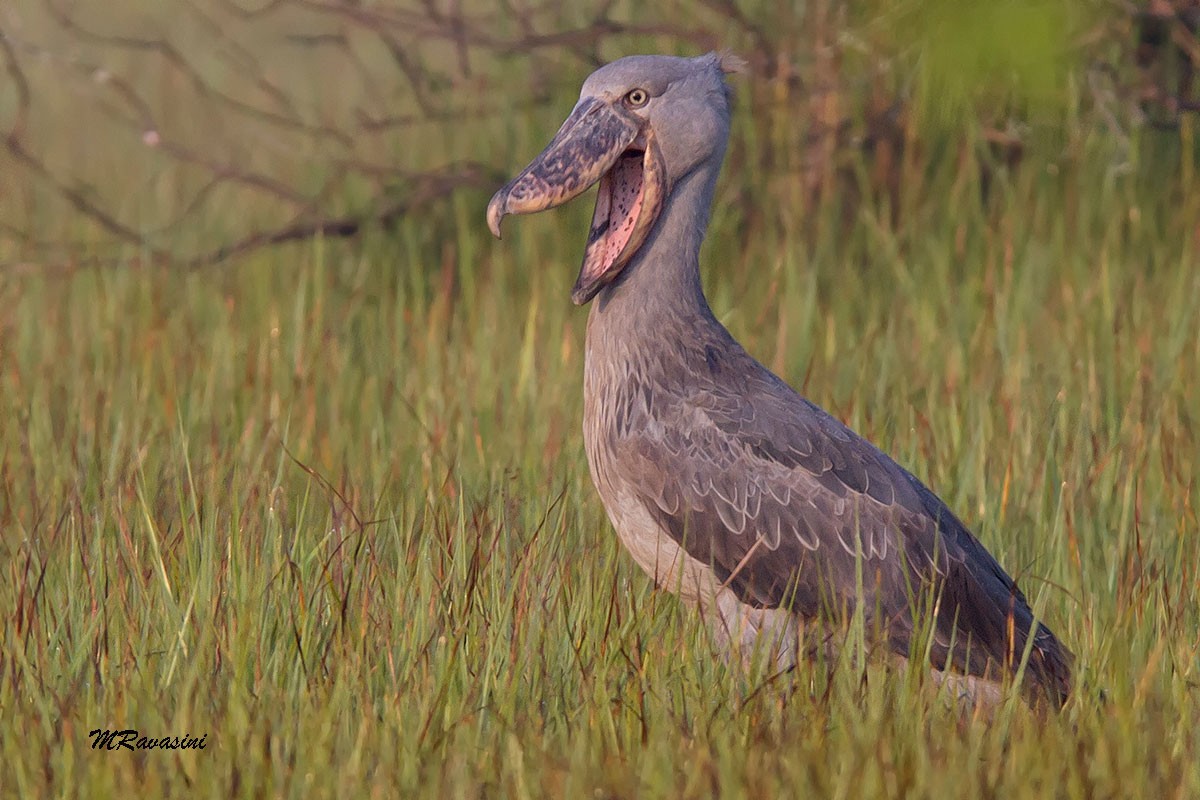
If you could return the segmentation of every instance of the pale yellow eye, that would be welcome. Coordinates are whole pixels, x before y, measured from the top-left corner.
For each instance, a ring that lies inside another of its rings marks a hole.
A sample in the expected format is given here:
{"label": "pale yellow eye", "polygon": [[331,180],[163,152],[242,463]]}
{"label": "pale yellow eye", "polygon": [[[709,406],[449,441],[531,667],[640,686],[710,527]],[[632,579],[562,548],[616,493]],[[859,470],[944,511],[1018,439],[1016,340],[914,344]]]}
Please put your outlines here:
{"label": "pale yellow eye", "polygon": [[627,106],[631,108],[639,108],[645,105],[649,99],[649,95],[646,90],[639,88],[635,88],[626,94],[624,99]]}

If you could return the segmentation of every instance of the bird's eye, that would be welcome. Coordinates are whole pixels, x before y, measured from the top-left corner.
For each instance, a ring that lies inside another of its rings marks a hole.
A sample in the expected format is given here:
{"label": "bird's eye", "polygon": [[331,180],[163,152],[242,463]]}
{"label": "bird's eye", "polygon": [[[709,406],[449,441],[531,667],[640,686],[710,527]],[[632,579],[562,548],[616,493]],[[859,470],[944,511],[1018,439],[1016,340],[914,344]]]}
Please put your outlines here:
{"label": "bird's eye", "polygon": [[639,108],[644,106],[649,100],[649,95],[646,90],[639,88],[635,88],[626,94],[624,100],[625,104],[631,108]]}

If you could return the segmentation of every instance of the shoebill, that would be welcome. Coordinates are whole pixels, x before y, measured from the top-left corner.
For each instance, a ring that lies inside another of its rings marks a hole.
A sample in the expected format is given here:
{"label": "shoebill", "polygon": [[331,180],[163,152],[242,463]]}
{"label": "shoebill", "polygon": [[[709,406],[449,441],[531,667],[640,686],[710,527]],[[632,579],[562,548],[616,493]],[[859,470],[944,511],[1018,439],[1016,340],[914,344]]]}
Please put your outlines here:
{"label": "shoebill", "polygon": [[721,642],[736,654],[766,646],[782,664],[819,653],[837,654],[855,618],[876,647],[896,659],[927,656],[935,679],[975,703],[997,702],[1001,687],[1024,667],[1021,687],[1029,702],[1062,705],[1071,690],[1071,654],[1035,616],[1011,576],[934,493],[895,461],[804,397],[748,354],[711,312],[701,286],[698,258],[730,130],[729,56],[711,54],[699,57],[632,56],[610,63],[586,78],[577,104],[545,150],[492,198],[487,210],[488,226],[497,237],[504,215],[532,213],[559,206],[598,183],[595,209],[572,301],[591,305],[587,323],[584,386],[584,440],[592,477],[612,525],[631,556],[655,581],[707,616]]}

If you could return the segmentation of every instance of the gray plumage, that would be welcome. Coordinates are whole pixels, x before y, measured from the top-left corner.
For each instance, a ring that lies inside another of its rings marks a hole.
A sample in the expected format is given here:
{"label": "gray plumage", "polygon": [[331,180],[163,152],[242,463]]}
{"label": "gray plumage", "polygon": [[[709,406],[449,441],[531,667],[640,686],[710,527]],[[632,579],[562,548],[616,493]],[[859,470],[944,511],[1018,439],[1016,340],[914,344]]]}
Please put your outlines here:
{"label": "gray plumage", "polygon": [[[930,663],[938,671],[998,682],[1012,676],[1034,631],[1024,687],[1027,696],[1061,705],[1070,691],[1070,654],[1044,625],[1036,624],[1026,599],[1006,572],[937,496],[887,456],[802,396],[750,356],[712,315],[700,286],[698,256],[729,131],[729,96],[718,55],[692,59],[655,56],[623,58],[588,77],[575,116],[594,115],[593,104],[609,104],[621,118],[608,129],[633,124],[640,132],[620,157],[640,156],[664,171],[662,209],[623,263],[603,260],[582,270],[576,298],[593,299],[587,325],[584,432],[588,460],[597,489],[620,538],[654,579],[709,615],[725,641],[737,648],[768,632],[785,656],[824,648],[834,653],[852,614],[859,610],[868,632],[897,656],[908,657],[921,613],[933,614]],[[604,137],[574,136],[566,124],[555,141],[568,136],[570,147],[555,144],[494,199],[488,217],[498,232],[500,216],[557,205],[574,194],[516,208],[510,197],[538,185],[539,164],[549,160],[560,173],[587,156],[585,142]],[[651,98],[643,107],[631,108],[630,90],[643,88]],[[611,224],[598,210],[591,240],[605,235]],[[625,145],[609,136],[605,140],[607,165]],[[612,193],[632,197],[634,183]],[[645,195],[653,194],[647,171]]]}

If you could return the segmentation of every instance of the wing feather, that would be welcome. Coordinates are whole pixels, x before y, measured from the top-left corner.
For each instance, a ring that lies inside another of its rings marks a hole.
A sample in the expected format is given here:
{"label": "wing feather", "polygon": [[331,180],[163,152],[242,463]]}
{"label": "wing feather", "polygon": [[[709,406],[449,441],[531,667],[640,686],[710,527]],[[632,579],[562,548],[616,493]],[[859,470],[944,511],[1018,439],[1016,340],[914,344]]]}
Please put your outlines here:
{"label": "wing feather", "polygon": [[[940,595],[933,650],[934,665],[984,676],[1020,653],[1034,620],[1022,593],[990,554],[931,491],[884,454],[755,363],[750,385],[734,391],[715,382],[672,382],[672,391],[659,391],[640,404],[647,413],[627,415],[613,443],[615,459],[662,527],[693,557],[709,565],[743,601],[761,607],[787,606],[812,619],[830,612],[850,612],[861,601],[865,617],[906,655],[913,629],[914,589],[933,586]],[[1034,642],[1045,649],[1048,675],[1070,659],[1048,630],[1038,627]]]}

